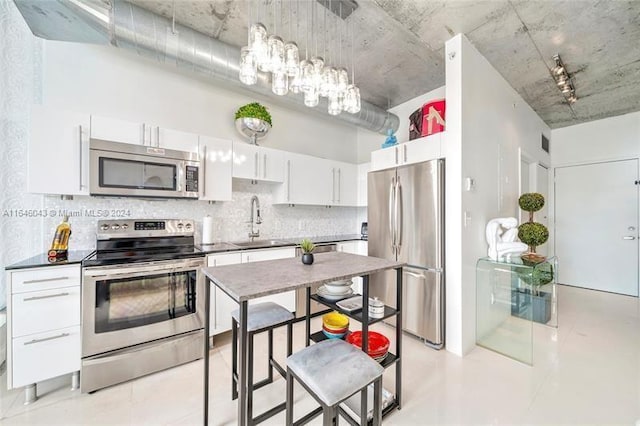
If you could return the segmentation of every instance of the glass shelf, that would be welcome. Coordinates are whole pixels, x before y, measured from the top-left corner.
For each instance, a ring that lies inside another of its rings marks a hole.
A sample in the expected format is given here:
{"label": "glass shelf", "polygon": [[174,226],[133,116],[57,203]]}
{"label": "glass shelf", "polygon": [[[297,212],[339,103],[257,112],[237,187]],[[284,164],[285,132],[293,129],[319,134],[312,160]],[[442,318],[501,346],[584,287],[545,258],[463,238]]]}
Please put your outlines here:
{"label": "glass shelf", "polygon": [[540,260],[530,260],[519,257],[512,257],[511,259],[496,261],[489,258],[479,258],[476,267],[476,343],[481,346],[533,366],[533,324],[537,323],[552,327],[557,327],[557,295],[555,283],[557,275],[557,259],[553,257]]}

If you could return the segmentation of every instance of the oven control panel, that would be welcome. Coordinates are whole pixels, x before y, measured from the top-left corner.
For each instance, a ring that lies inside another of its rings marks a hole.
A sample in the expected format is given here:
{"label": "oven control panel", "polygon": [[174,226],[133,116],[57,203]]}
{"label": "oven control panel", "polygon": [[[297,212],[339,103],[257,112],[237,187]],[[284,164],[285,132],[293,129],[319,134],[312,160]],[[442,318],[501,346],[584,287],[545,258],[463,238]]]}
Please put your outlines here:
{"label": "oven control panel", "polygon": [[159,236],[193,236],[195,229],[195,224],[193,220],[187,219],[163,219],[165,220],[151,219],[148,220],[140,219],[134,220],[102,220],[98,221],[98,229],[97,234],[98,240],[117,238],[154,237]]}

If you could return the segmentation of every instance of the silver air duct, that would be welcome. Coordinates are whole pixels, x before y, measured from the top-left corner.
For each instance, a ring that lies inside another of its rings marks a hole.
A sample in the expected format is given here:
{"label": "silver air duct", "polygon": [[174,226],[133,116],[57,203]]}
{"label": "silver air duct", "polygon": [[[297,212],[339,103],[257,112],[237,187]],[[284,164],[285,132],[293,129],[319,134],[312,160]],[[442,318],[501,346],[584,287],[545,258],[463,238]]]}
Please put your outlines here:
{"label": "silver air duct", "polygon": [[[103,0],[13,0],[35,36],[51,40],[80,42],[98,44],[110,44],[135,51],[140,55],[152,58],[162,63],[174,64],[179,68],[205,75],[228,86],[272,97],[269,79],[262,73],[256,85],[246,86],[238,80],[240,52],[238,48],[176,23],[174,33],[171,20],[124,1],[111,0],[112,7],[108,8]],[[336,117],[327,115],[327,102],[324,98],[313,111],[385,135],[388,129],[397,130],[399,125],[399,117],[363,100],[361,110],[358,114],[342,113]],[[290,95],[281,98],[281,101],[309,111],[304,105],[302,96]]]}

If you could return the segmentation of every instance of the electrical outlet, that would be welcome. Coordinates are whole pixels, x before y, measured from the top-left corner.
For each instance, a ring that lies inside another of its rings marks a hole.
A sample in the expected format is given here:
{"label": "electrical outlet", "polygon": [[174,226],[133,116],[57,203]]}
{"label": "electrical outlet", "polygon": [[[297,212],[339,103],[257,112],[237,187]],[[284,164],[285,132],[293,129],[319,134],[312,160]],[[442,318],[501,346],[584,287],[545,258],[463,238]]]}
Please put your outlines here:
{"label": "electrical outlet", "polygon": [[471,213],[467,211],[465,211],[464,214],[464,226],[467,227],[470,225],[471,221]]}

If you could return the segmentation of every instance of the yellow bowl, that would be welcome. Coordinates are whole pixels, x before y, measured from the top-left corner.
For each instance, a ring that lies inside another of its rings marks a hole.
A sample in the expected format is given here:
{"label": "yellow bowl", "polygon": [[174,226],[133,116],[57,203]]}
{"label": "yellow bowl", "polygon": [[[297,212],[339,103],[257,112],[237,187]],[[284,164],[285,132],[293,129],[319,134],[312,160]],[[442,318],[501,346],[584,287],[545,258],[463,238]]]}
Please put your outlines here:
{"label": "yellow bowl", "polygon": [[325,327],[329,330],[333,329],[338,330],[345,328],[349,325],[349,318],[345,315],[341,314],[338,312],[334,311],[323,316],[323,323]]}

